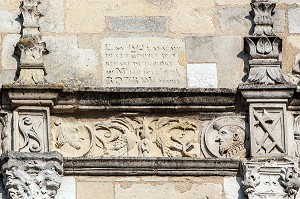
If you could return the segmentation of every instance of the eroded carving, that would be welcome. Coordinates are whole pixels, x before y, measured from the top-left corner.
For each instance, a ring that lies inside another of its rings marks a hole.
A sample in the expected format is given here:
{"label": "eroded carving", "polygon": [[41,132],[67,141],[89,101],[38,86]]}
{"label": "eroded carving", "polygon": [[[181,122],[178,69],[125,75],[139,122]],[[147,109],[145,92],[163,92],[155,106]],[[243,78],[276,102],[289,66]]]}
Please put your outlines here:
{"label": "eroded carving", "polygon": [[248,195],[249,199],[262,199],[266,198],[275,199],[295,199],[296,195],[299,188],[299,183],[298,174],[296,171],[298,167],[297,161],[288,159],[278,159],[274,160],[266,159],[247,161],[243,163],[244,173],[244,179],[243,186],[244,192]]}
{"label": "eroded carving", "polygon": [[243,182],[242,181],[243,187],[245,194],[250,195],[254,194],[256,190],[255,190],[256,188],[260,183],[261,182],[259,172],[258,174],[258,169],[259,168],[255,167],[251,169],[246,168],[247,172],[245,174],[245,178]]}
{"label": "eroded carving", "polygon": [[287,153],[286,134],[286,127],[284,113],[285,115],[285,106],[278,106],[277,108],[272,105],[267,106],[265,105],[255,105],[251,104],[250,107],[250,123],[251,137],[251,151],[252,156],[263,156],[268,155],[273,156],[285,154]]}
{"label": "eroded carving", "polygon": [[0,128],[2,144],[1,143],[2,153],[3,153],[11,149],[11,140],[10,142],[11,138],[9,132],[7,131],[8,121],[8,117],[7,113],[0,113]]}
{"label": "eroded carving", "polygon": [[276,3],[272,3],[267,1],[257,1],[252,3],[251,4],[252,10],[253,10],[252,14],[254,18],[254,31],[253,35],[260,36],[261,36],[265,35],[270,36],[274,35],[273,30],[273,26],[274,22],[272,17],[274,9],[275,9],[276,5]]}
{"label": "eroded carving", "polygon": [[279,181],[281,184],[285,189],[285,191],[288,195],[290,199],[296,199],[296,196],[298,192],[300,185],[300,181],[298,177],[298,173],[295,168],[283,168],[281,171],[281,173]]}
{"label": "eroded carving", "polygon": [[245,120],[240,117],[229,116],[227,117],[222,117],[218,118],[210,123],[202,135],[202,148],[204,153],[206,157],[214,157],[235,158],[245,158],[247,155],[246,147],[247,143],[246,126]]}
{"label": "eroded carving", "polygon": [[175,157],[200,157],[200,146],[197,142],[198,132],[198,125],[191,121],[185,119],[167,118],[159,118],[161,119],[144,117],[134,118],[125,118],[113,118],[99,122],[87,122],[76,124],[58,121],[55,122],[56,142],[55,147],[67,156],[105,156],[103,157],[138,156],[148,157],[152,156]]}
{"label": "eroded carving", "polygon": [[55,152],[47,153],[28,153],[12,152],[12,151],[5,154],[2,161],[5,161],[5,163],[2,167],[2,173],[4,177],[4,183],[7,193],[9,199],[21,199],[19,198],[28,199],[54,199],[58,189],[60,188],[61,180],[61,176],[63,172],[62,161],[62,157],[59,153]]}

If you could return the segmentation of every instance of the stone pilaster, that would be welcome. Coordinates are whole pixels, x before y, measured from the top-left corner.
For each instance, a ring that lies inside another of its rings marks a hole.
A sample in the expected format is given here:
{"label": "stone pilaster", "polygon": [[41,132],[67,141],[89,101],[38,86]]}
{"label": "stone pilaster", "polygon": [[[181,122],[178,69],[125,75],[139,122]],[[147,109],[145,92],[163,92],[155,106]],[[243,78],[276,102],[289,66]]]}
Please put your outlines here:
{"label": "stone pilaster", "polygon": [[244,180],[243,183],[243,188],[249,199],[267,198],[274,199],[295,199],[300,186],[300,181],[298,177],[298,161],[292,152],[291,147],[295,147],[290,143],[294,138],[293,133],[289,132],[287,126],[287,108],[290,100],[296,90],[296,86],[289,85],[282,74],[281,65],[281,58],[282,39],[276,36],[273,32],[273,21],[272,17],[276,4],[265,0],[257,0],[251,4],[254,21],[254,31],[252,35],[245,38],[245,49],[249,56],[249,64],[250,68],[248,82],[238,87],[249,108],[250,142],[251,148],[250,160],[243,161]]}
{"label": "stone pilaster", "polygon": [[22,35],[16,47],[16,54],[20,57],[19,74],[19,78],[16,83],[27,84],[37,84],[44,83],[45,80],[44,77],[46,74],[43,61],[43,55],[47,53],[46,45],[43,41],[39,29],[39,19],[42,13],[39,13],[38,6],[41,3],[40,0],[23,0],[21,4],[20,8],[23,18],[22,31]]}
{"label": "stone pilaster", "polygon": [[62,155],[56,152],[46,153],[30,153],[14,152],[10,151],[2,155],[2,172],[4,179],[4,183],[8,198],[11,199],[21,199],[19,198],[28,199],[54,199],[58,189],[60,188],[61,182],[61,177],[63,172],[63,168],[62,164],[63,160]]}

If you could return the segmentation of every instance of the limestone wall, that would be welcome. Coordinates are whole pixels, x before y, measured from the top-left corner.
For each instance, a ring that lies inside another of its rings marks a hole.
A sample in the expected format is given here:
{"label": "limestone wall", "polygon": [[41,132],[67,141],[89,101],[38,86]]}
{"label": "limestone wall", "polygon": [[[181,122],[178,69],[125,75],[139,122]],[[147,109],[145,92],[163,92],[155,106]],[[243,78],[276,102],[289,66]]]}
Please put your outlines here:
{"label": "limestone wall", "polygon": [[[238,84],[245,80],[247,66],[244,62],[245,56],[243,49],[243,37],[248,35],[252,25],[249,13],[251,9],[248,0],[200,0],[114,0],[110,1],[98,0],[45,0],[38,6],[42,16],[40,20],[40,30],[50,52],[45,58],[45,66],[48,74],[47,81],[55,84],[62,83],[71,87],[80,87],[89,86],[98,87],[105,86],[112,87],[116,86],[125,87],[189,87],[236,88]],[[1,72],[0,79],[2,84],[14,82],[18,59],[14,52],[14,47],[20,37],[21,23],[19,7],[19,0],[1,0],[0,5]],[[300,27],[299,22],[300,4],[298,0],[277,0],[278,4],[275,13],[274,33],[283,38],[283,69],[286,74],[290,72],[292,67],[296,62],[296,57],[299,53],[299,40]],[[130,60],[127,56],[135,58]]]}

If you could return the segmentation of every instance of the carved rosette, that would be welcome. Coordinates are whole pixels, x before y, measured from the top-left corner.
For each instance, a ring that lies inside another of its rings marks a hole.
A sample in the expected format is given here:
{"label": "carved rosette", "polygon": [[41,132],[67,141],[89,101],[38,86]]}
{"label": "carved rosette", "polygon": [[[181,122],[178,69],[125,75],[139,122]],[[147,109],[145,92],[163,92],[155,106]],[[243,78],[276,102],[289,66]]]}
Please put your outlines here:
{"label": "carved rosette", "polygon": [[247,82],[254,84],[282,84],[287,82],[282,74],[280,55],[282,46],[282,39],[276,36],[273,32],[273,21],[272,17],[274,8],[277,4],[266,1],[257,1],[252,3],[251,3],[253,18],[254,16],[254,30],[253,35],[249,37],[245,37],[245,50],[249,56],[249,64],[250,68],[249,75]]}
{"label": "carved rosette", "polygon": [[2,155],[2,162],[4,163],[2,167],[2,172],[4,179],[4,183],[8,198],[11,199],[21,199],[19,198],[28,199],[54,199],[56,195],[57,191],[60,187],[61,183],[61,177],[63,173],[63,159],[62,155],[57,152],[43,153],[28,153],[14,152],[10,151]]}
{"label": "carved rosette", "polygon": [[300,181],[298,177],[298,162],[293,160],[287,159],[276,159],[272,160],[268,159],[260,159],[258,160],[253,160],[244,162],[243,165],[244,174],[243,189],[245,193],[249,199],[263,199],[267,198],[272,199],[295,199],[300,185]]}
{"label": "carved rosette", "polygon": [[38,5],[40,4],[40,0],[23,0],[20,8],[23,18],[23,28],[22,35],[16,47],[16,53],[20,58],[20,67],[19,65],[20,72],[19,76],[18,83],[29,84],[36,84],[44,82],[44,77],[46,74],[43,61],[43,55],[47,53],[46,44],[42,40],[39,29],[39,19],[41,15],[38,10]]}

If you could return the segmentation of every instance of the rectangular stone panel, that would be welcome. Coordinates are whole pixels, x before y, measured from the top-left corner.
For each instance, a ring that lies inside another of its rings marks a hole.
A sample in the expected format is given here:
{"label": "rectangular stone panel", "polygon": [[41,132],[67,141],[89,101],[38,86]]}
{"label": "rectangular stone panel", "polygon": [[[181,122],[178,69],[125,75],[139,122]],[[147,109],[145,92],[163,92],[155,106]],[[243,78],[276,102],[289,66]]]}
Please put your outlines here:
{"label": "rectangular stone panel", "polygon": [[13,146],[13,151],[28,152],[48,152],[49,150],[49,112],[49,108],[45,107],[20,107],[14,111],[13,116],[14,127],[13,140],[14,145]]}
{"label": "rectangular stone panel", "polygon": [[103,70],[103,85],[107,87],[181,87],[186,87],[186,69],[184,61],[184,43],[182,40],[169,38],[157,37],[138,37],[136,38],[107,38],[102,40],[101,51]]}

